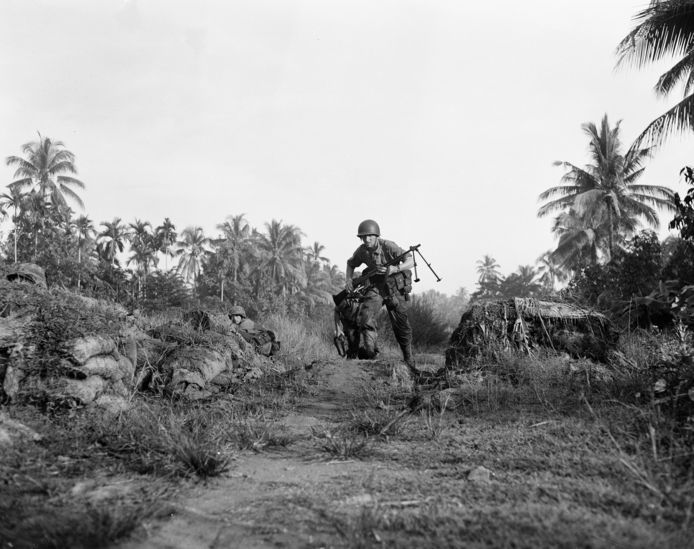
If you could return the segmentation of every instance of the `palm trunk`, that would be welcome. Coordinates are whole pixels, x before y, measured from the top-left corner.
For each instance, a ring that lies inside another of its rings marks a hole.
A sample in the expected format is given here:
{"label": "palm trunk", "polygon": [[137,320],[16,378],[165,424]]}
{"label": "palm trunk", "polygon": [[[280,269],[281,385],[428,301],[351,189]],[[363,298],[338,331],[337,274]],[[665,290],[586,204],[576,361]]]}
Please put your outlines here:
{"label": "palm trunk", "polygon": [[77,286],[78,292],[80,291],[81,287],[81,247],[82,246],[78,247],[78,277]]}
{"label": "palm trunk", "polygon": [[608,207],[608,237],[609,257],[608,262],[611,261],[613,254],[614,239],[613,230],[613,215],[611,207]]}
{"label": "palm trunk", "polygon": [[221,281],[220,292],[220,302],[224,303],[224,287],[225,281],[223,277]]}
{"label": "palm trunk", "polygon": [[14,232],[14,263],[16,264],[18,260],[17,259],[17,254],[18,240],[17,229],[15,225]]}

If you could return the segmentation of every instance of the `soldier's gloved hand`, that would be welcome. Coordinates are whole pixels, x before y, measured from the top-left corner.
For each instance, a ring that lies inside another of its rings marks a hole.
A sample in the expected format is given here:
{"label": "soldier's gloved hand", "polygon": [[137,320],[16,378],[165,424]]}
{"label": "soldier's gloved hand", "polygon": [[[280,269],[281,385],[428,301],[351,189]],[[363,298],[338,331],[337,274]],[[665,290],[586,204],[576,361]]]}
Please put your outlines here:
{"label": "soldier's gloved hand", "polygon": [[388,274],[388,269],[391,267],[379,266],[377,268],[376,266],[375,272],[379,275],[383,275]]}
{"label": "soldier's gloved hand", "polygon": [[353,282],[351,278],[347,278],[345,284],[345,290],[348,292],[352,292],[353,290]]}

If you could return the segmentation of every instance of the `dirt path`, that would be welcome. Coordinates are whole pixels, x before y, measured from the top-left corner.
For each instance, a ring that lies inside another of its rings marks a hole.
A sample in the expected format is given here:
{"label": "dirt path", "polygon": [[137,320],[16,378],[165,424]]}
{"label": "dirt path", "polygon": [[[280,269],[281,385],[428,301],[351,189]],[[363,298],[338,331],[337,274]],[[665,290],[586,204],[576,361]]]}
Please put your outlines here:
{"label": "dirt path", "polygon": [[[289,500],[306,502],[304,521],[321,512],[311,508],[314,496],[332,498],[336,489],[366,481],[385,466],[360,460],[338,460],[317,449],[315,433],[332,429],[353,410],[363,389],[374,382],[393,387],[402,385],[393,371],[393,363],[386,361],[340,361],[315,364],[311,380],[314,392],[297,402],[295,409],[279,420],[278,425],[296,441],[288,447],[277,451],[258,453],[246,452],[236,456],[229,473],[224,478],[198,485],[182,500],[173,505],[175,511],[171,519],[148,525],[149,536],[144,540],[133,540],[121,545],[122,549],[167,548],[193,549],[231,547],[296,547],[332,545],[336,532],[308,532],[300,528],[290,528],[272,519],[273,513],[283,514],[283,502]],[[337,500],[348,508],[371,502],[372,497],[365,492]]]}
{"label": "dirt path", "polygon": [[[686,547],[689,533],[677,530],[660,504],[628,474],[598,426],[581,415],[562,415],[539,406],[528,408],[507,403],[497,387],[476,387],[464,409],[445,413],[427,410],[405,418],[389,437],[371,437],[367,452],[342,461],[322,448],[327,444],[321,433],[338,432],[337,427],[396,417],[403,404],[388,397],[404,390],[393,361],[316,363],[307,373],[307,390],[275,422],[279,432],[291,437],[292,443],[283,448],[238,454],[226,476],[195,485],[174,503],[171,518],[146,524],[147,536],[121,544],[120,549],[312,547],[610,547]],[[360,440],[356,438],[340,440],[343,445]]]}

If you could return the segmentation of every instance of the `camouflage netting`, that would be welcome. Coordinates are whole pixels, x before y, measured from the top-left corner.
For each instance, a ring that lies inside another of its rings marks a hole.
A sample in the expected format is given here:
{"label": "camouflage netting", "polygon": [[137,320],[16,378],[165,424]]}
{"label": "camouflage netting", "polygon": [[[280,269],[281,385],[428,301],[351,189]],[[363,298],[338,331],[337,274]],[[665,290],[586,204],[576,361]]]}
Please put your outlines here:
{"label": "camouflage netting", "polygon": [[46,290],[47,286],[44,270],[38,265],[31,263],[18,263],[10,266],[5,273],[5,278],[9,281],[15,281],[19,280],[29,282],[38,285]]}
{"label": "camouflage netting", "polygon": [[137,319],[119,305],[81,296],[63,289],[47,289],[32,278],[17,276],[0,279],[0,402],[30,402],[48,407],[98,406],[113,411],[125,410],[135,389],[186,398],[199,398],[213,394],[233,384],[258,378],[270,371],[283,371],[284,367],[270,358],[259,355],[254,347],[235,331],[228,317],[211,313],[185,316],[145,331],[139,327],[147,319]]}
{"label": "camouflage netting", "polygon": [[508,300],[482,301],[475,303],[464,313],[458,326],[451,335],[446,353],[446,365],[451,366],[464,366],[469,358],[478,356],[494,345],[522,350],[529,352],[535,347],[542,346],[565,352],[575,357],[582,357],[604,362],[609,351],[616,346],[618,334],[605,315],[569,304],[541,301],[531,298],[517,298]]}

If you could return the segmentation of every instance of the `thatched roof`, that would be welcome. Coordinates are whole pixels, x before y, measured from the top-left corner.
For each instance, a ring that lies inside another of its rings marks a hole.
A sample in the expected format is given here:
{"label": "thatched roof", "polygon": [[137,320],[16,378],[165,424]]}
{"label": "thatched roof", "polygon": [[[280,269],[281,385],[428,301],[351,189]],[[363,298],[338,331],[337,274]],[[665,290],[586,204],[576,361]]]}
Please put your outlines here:
{"label": "thatched roof", "polygon": [[566,303],[556,302],[540,301],[533,298],[514,298],[514,305],[517,313],[525,316],[540,317],[544,319],[557,319],[566,320],[591,318],[599,320],[607,321],[607,318],[601,313]]}

